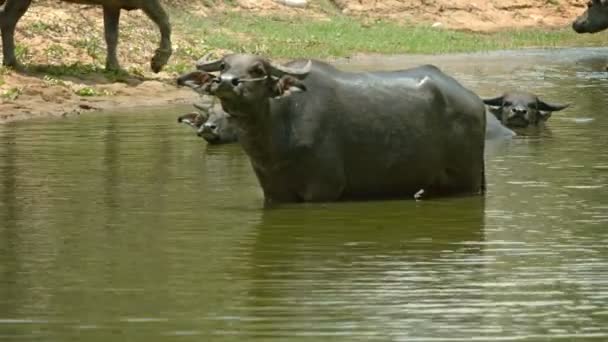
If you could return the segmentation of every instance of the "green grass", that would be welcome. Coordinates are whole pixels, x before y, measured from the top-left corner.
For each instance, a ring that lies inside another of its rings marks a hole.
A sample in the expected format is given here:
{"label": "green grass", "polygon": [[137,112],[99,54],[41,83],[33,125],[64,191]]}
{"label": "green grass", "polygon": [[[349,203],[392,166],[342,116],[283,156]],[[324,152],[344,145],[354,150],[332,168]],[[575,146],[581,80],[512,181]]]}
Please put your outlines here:
{"label": "green grass", "polygon": [[101,41],[101,37],[87,37],[71,41],[69,44],[77,48],[84,49],[90,57],[97,61],[101,61],[105,53],[105,49],[104,45]]}
{"label": "green grass", "polygon": [[[174,73],[182,73],[191,69],[193,62],[209,52],[221,50],[262,54],[274,58],[285,59],[303,57],[327,59],[349,56],[360,53],[397,54],[434,54],[483,51],[537,47],[543,48],[581,46],[603,46],[606,34],[578,35],[568,27],[559,30],[539,29],[528,29],[501,31],[493,33],[476,33],[432,28],[427,24],[400,22],[385,20],[367,21],[343,15],[333,6],[330,0],[316,0],[327,17],[323,20],[300,16],[258,15],[247,11],[218,13],[205,17],[198,17],[186,11],[175,8],[169,8],[173,29],[174,52],[165,70]],[[70,40],[69,45],[87,52],[94,60],[91,64],[78,63],[60,65],[32,65],[32,52],[24,45],[17,45],[16,56],[22,63],[30,64],[30,70],[44,74],[56,79],[65,76],[82,78],[92,74],[102,74],[111,82],[122,82],[133,76],[143,76],[149,69],[147,59],[158,42],[156,27],[146,20],[148,27],[121,25],[121,50],[129,52],[120,59],[123,65],[137,65],[124,72],[106,72],[103,67],[105,52],[105,45],[102,34],[83,34]],[[70,46],[51,43],[45,50],[46,56],[60,62]],[[37,22],[29,26],[32,31],[42,31],[54,28]],[[227,0],[207,0],[211,3],[222,2]],[[141,42],[129,45],[129,40]]]}
{"label": "green grass", "polygon": [[0,98],[5,99],[3,100],[13,101],[17,99],[22,93],[23,89],[20,87],[13,87],[9,89],[8,89],[1,93],[0,94]]}
{"label": "green grass", "polygon": [[358,53],[419,53],[430,54],[483,51],[533,47],[600,46],[605,39],[600,35],[578,35],[568,28],[558,30],[536,29],[511,30],[492,33],[475,33],[401,24],[391,21],[378,21],[365,25],[358,19],[335,14],[330,21],[298,17],[290,18],[271,16],[260,16],[244,13],[219,14],[205,18],[199,18],[180,11],[173,11],[172,16],[177,31],[181,31],[187,36],[196,37],[202,41],[195,50],[202,50],[192,55],[202,56],[203,50],[224,49],[240,52],[259,53],[274,57],[290,58],[303,56],[324,58],[349,56]]}
{"label": "green grass", "polygon": [[56,79],[67,76],[69,77],[82,78],[88,75],[95,75],[100,74],[104,75],[107,80],[111,82],[127,82],[128,79],[133,76],[140,76],[144,73],[140,69],[133,67],[126,71],[122,70],[116,71],[107,71],[100,65],[76,63],[65,65],[30,65],[29,70],[36,73],[45,74],[48,79]]}

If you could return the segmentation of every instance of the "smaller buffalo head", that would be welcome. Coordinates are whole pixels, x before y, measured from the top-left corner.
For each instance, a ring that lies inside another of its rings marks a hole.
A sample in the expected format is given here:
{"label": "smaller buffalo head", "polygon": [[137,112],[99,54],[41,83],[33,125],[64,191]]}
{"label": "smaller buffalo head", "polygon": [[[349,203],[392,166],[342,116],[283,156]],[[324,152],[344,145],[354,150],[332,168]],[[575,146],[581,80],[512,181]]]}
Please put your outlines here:
{"label": "smaller buffalo head", "polygon": [[572,25],[573,30],[579,33],[595,33],[608,28],[608,0],[590,0],[587,4],[587,10],[575,19]]}
{"label": "smaller buffalo head", "polygon": [[[183,75],[178,78],[178,85],[187,86],[201,94],[209,94],[218,97],[223,104],[228,103],[256,104],[265,99],[288,96],[294,92],[307,90],[301,80],[307,76],[311,68],[311,62],[309,61],[303,65],[293,66],[283,66],[274,64],[259,56],[244,54],[230,54],[219,60],[209,61],[205,58],[197,62],[197,71]],[[212,72],[219,72],[219,75],[209,74]]]}
{"label": "smaller buffalo head", "polygon": [[178,122],[186,124],[192,127],[197,131],[197,135],[201,137],[211,144],[219,144],[235,142],[238,140],[237,133],[237,129],[234,124],[230,122],[228,114],[223,111],[220,106],[213,106],[199,105],[195,104],[194,106],[201,111],[199,112],[191,112],[178,117]]}
{"label": "smaller buffalo head", "polygon": [[494,107],[491,111],[501,122],[504,125],[508,127],[527,127],[531,125],[535,126],[549,119],[553,111],[559,111],[565,109],[568,105],[551,104],[541,100],[535,95],[522,92],[506,93],[498,97],[482,100],[486,105]]}

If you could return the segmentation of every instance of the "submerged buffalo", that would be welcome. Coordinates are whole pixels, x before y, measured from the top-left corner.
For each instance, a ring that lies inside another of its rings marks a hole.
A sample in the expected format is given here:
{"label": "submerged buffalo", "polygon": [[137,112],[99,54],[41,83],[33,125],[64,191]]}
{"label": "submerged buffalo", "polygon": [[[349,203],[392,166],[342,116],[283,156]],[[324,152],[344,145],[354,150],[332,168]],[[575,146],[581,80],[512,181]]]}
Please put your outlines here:
{"label": "submerged buffalo", "polygon": [[592,0],[587,3],[587,8],[584,13],[583,13],[575,19],[572,25],[573,30],[579,33],[596,33],[608,28],[608,0]]}
{"label": "submerged buffalo", "polygon": [[[485,107],[479,97],[432,65],[402,71],[356,73],[344,72],[322,62],[305,60],[293,61],[282,67],[256,55],[233,54],[216,61],[198,61],[197,71],[178,77],[178,84],[188,86],[200,93],[215,95],[238,128],[239,142],[249,157],[267,203],[384,198],[411,198],[423,189],[425,195],[480,194],[484,188],[484,161]],[[219,77],[207,72],[220,72]]]}
{"label": "submerged buffalo", "polygon": [[568,105],[553,104],[540,100],[538,96],[524,92],[509,92],[500,96],[482,100],[487,105],[493,107],[490,110],[505,126],[510,127],[524,128],[530,126],[537,126],[547,121],[551,116],[553,111],[559,111],[568,107]]}
{"label": "submerged buffalo", "polygon": [[[121,9],[129,10],[140,9],[159,27],[161,35],[160,45],[151,61],[151,69],[155,72],[159,72],[167,62],[172,53],[172,47],[170,39],[171,28],[168,16],[161,5],[159,0],[61,0],[65,2],[84,4],[99,5],[103,6],[105,37],[107,47],[106,70],[116,70],[120,69],[117,57],[118,28]],[[2,35],[4,65],[14,67],[20,67],[15,55],[14,35],[16,24],[30,6],[32,0],[0,0],[0,28]]]}
{"label": "submerged buffalo", "polygon": [[[203,137],[209,144],[220,144],[237,142],[238,138],[236,125],[233,121],[229,120],[230,116],[219,106],[194,104],[194,105],[200,112],[192,112],[178,116],[178,122],[186,124],[194,128],[199,136]],[[516,133],[501,123],[492,112],[486,110],[486,129],[485,140],[507,139],[516,136]]]}
{"label": "submerged buffalo", "polygon": [[196,105],[194,106],[200,111],[196,112],[191,112],[178,117],[178,122],[186,124],[194,128],[199,136],[206,140],[210,144],[220,144],[236,142],[238,139],[236,126],[230,122],[228,114],[222,110],[221,106],[212,104]]}

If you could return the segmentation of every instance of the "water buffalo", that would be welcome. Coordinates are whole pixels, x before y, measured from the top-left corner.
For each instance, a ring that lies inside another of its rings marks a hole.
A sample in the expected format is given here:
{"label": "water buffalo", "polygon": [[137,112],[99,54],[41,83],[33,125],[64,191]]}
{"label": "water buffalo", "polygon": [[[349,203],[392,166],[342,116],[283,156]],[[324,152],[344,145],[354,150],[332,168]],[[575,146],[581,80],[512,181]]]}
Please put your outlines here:
{"label": "water buffalo", "polygon": [[[178,122],[186,124],[194,128],[199,136],[203,137],[208,142],[212,144],[237,142],[238,138],[236,132],[236,127],[234,122],[229,120],[229,115],[219,106],[214,107],[210,116],[208,112],[212,109],[210,105],[193,104],[200,112],[191,112],[178,117]],[[515,137],[516,133],[504,125],[497,119],[495,115],[486,110],[486,140],[491,140]],[[202,135],[205,122],[212,123],[206,131],[209,135]]]}
{"label": "water buffalo", "polygon": [[[297,60],[282,66],[256,55],[232,54],[216,61],[198,61],[197,71],[179,76],[177,84],[188,86],[200,93],[215,95],[238,128],[239,142],[248,156],[263,191],[266,203],[321,201],[385,198],[411,198],[423,188],[426,196],[482,193],[484,189],[484,160],[485,108],[480,98],[435,67],[429,65],[407,70],[357,73],[345,72],[319,61]],[[220,71],[219,76],[209,73]]]}
{"label": "water buffalo", "polygon": [[490,110],[505,126],[521,128],[531,126],[537,126],[547,121],[551,116],[553,111],[559,111],[568,107],[568,105],[550,104],[539,99],[538,96],[524,92],[507,92],[500,96],[482,100],[487,105],[493,107]]}
{"label": "water buffalo", "polygon": [[608,0],[592,0],[587,3],[587,8],[584,13],[577,17],[572,24],[572,29],[578,33],[595,33],[608,28]]}
{"label": "water buffalo", "polygon": [[220,105],[200,105],[196,104],[194,106],[200,111],[196,112],[191,112],[178,117],[178,122],[186,124],[192,127],[197,131],[197,135],[203,138],[210,144],[220,144],[236,142],[238,139],[236,126],[229,120],[229,115],[224,111],[222,109]]}
{"label": "water buffalo", "polygon": [[[129,10],[140,9],[159,27],[161,35],[160,45],[151,61],[151,69],[155,72],[159,72],[167,62],[172,53],[172,45],[170,40],[171,28],[168,16],[158,0],[61,0],[66,2],[97,5],[103,6],[105,37],[107,47],[106,70],[116,70],[120,69],[117,57],[118,29],[120,13],[121,9]],[[14,35],[16,24],[29,7],[32,0],[0,0],[0,3],[4,2],[0,7],[0,28],[2,35],[4,65],[19,68],[20,66],[15,55]]]}

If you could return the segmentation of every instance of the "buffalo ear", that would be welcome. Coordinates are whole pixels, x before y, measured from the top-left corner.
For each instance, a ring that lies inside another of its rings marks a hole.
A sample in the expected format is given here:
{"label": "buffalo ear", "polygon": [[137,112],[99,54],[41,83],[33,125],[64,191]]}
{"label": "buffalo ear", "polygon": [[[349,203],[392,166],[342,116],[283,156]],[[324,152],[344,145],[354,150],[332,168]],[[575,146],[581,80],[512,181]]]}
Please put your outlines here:
{"label": "buffalo ear", "polygon": [[563,105],[557,104],[553,104],[538,100],[537,105],[537,110],[541,111],[550,112],[563,110],[569,106],[569,104]]}
{"label": "buffalo ear", "polygon": [[177,79],[177,86],[184,86],[188,87],[192,89],[198,93],[205,95],[210,95],[209,90],[209,86],[216,80],[216,76],[203,71],[195,71],[179,76]]}
{"label": "buffalo ear", "polygon": [[503,105],[504,95],[500,95],[502,96],[492,98],[484,99],[483,100],[484,104],[491,106],[500,107]]}
{"label": "buffalo ear", "polygon": [[285,97],[290,95],[296,92],[306,91],[306,86],[299,80],[296,77],[288,75],[284,75],[275,82],[274,88],[274,92],[275,98]]}
{"label": "buffalo ear", "polygon": [[201,117],[201,113],[194,112],[190,112],[190,113],[185,114],[178,117],[177,121],[179,122],[177,123],[183,123],[188,125],[194,128],[197,128],[204,123],[204,120],[202,124],[200,121]]}

